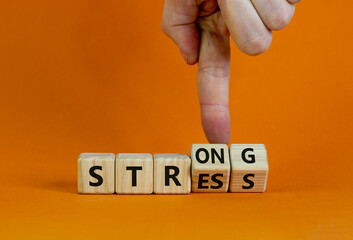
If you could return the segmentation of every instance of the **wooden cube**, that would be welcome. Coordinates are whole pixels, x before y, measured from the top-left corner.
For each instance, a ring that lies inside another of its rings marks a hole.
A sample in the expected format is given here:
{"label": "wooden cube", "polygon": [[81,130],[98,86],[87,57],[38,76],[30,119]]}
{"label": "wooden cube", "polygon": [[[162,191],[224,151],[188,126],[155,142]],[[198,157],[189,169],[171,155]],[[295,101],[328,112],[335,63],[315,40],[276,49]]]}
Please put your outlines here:
{"label": "wooden cube", "polygon": [[228,152],[228,148],[226,144],[193,144],[191,147],[192,173],[192,192],[227,192],[229,184],[230,166],[229,156]]}
{"label": "wooden cube", "polygon": [[232,144],[230,147],[230,156],[232,171],[231,169],[230,190],[232,192],[264,192],[266,188],[268,172],[269,168],[268,164],[266,148],[263,144]]}
{"label": "wooden cube", "polygon": [[115,154],[111,153],[81,153],[78,159],[78,193],[99,194],[110,194],[114,193],[115,189]]}
{"label": "wooden cube", "polygon": [[116,192],[119,194],[152,194],[153,190],[153,159],[151,154],[119,153],[116,158]]}
{"label": "wooden cube", "polygon": [[154,193],[159,194],[186,194],[190,193],[191,189],[191,178],[190,174],[191,160],[187,154],[154,154]]}

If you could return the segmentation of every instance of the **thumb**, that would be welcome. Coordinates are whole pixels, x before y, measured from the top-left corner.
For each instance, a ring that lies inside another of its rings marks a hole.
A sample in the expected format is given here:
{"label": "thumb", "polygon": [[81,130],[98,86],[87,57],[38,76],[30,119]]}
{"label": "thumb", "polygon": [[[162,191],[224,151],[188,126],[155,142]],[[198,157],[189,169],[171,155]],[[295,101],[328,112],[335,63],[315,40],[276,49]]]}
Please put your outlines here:
{"label": "thumb", "polygon": [[[200,30],[200,37],[199,63],[198,68],[198,90],[201,112],[202,125],[206,136],[210,143],[224,143],[228,144],[230,140],[230,126],[229,103],[228,97],[229,95],[229,80],[230,56],[229,35],[225,25],[217,23],[217,31],[211,30]],[[212,30],[213,24],[207,23],[207,29],[210,25]]]}
{"label": "thumb", "polygon": [[198,60],[199,37],[199,33],[195,21],[197,18],[199,9],[195,2],[196,1],[184,0],[166,0],[165,3],[162,22],[162,28],[163,32],[173,40],[178,46],[183,57],[188,64],[195,64]]}

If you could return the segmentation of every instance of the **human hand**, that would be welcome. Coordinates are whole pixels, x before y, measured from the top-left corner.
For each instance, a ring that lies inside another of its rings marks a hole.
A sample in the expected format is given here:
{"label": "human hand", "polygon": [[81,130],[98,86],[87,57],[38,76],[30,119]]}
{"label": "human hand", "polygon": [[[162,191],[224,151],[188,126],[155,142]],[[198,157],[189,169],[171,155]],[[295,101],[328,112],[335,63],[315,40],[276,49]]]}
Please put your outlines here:
{"label": "human hand", "polygon": [[198,62],[198,77],[197,82],[203,128],[209,143],[228,143],[230,139],[230,121],[228,101],[229,89],[229,79],[230,57],[229,34],[241,51],[249,55],[257,55],[266,51],[270,46],[272,39],[272,31],[284,28],[290,21],[294,13],[295,5],[299,0],[204,0],[166,0],[163,13],[162,28],[165,34],[172,38],[179,48],[182,55],[187,63],[192,65]]}

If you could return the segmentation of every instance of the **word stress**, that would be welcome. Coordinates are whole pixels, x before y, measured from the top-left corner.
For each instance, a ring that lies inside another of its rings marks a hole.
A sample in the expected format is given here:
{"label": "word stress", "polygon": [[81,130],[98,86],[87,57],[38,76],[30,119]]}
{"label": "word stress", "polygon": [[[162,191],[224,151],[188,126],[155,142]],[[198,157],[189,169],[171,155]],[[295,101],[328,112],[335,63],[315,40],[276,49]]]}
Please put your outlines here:
{"label": "word stress", "polygon": [[197,192],[201,193],[208,192],[264,192],[266,188],[269,167],[268,164],[266,148],[263,144],[231,144],[229,148],[224,144],[193,144],[191,147],[190,157],[188,154],[168,153],[160,153],[152,155],[148,153],[120,153],[116,155],[112,153],[81,153],[78,159],[78,192],[86,194],[153,194],[188,194],[191,192]]}

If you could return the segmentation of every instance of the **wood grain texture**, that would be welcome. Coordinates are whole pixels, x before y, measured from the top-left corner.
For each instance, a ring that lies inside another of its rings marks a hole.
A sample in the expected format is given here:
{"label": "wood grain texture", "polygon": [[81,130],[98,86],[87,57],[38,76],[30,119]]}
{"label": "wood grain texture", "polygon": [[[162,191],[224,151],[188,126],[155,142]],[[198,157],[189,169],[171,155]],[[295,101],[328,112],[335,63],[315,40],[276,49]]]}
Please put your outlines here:
{"label": "wood grain texture", "polygon": [[[81,153],[78,159],[78,193],[97,194],[113,194],[115,190],[115,154],[111,153]],[[99,180],[90,174],[90,169],[93,167],[99,167],[93,171],[97,175],[101,176],[103,181],[101,185],[97,186],[93,186],[95,182],[96,184]]]}
{"label": "wood grain texture", "polygon": [[[152,194],[153,190],[153,159],[151,154],[135,153],[119,153],[116,158],[116,192],[119,194]],[[135,171],[136,173],[136,181],[134,185],[133,176],[133,170],[128,170],[129,167],[139,167],[140,169]]]}
{"label": "wood grain texture", "polygon": [[[154,154],[154,193],[159,194],[187,194],[191,192],[191,175],[190,171],[191,167],[191,161],[190,157],[186,154]],[[166,179],[166,173],[167,175],[167,180]],[[173,177],[169,177],[168,176],[175,176]]]}
{"label": "wood grain texture", "polygon": [[269,168],[266,149],[263,144],[231,144],[230,147],[230,158],[232,170],[231,169],[230,190],[232,192],[264,192],[266,188],[268,172]]}
{"label": "wood grain texture", "polygon": [[227,192],[229,184],[230,166],[228,147],[226,144],[193,144],[191,147],[191,155],[190,153],[192,164],[192,192]]}

